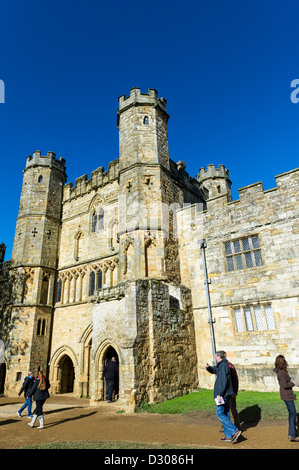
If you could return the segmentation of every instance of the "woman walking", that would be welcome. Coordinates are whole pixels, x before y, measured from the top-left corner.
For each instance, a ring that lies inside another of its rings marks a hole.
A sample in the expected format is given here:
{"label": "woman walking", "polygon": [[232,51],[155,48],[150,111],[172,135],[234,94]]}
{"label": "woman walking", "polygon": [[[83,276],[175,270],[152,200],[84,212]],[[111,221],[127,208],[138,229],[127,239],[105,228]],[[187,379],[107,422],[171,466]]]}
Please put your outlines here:
{"label": "woman walking", "polygon": [[296,396],[293,392],[292,388],[296,385],[292,382],[287,370],[288,364],[284,356],[279,354],[276,358],[274,372],[276,372],[278,381],[280,388],[280,393],[281,399],[285,402],[289,415],[289,429],[288,438],[292,441],[299,442],[299,437],[296,437],[296,408],[294,402],[296,400]]}
{"label": "woman walking", "polygon": [[48,390],[51,386],[41,370],[40,369],[38,376],[29,392],[28,396],[33,396],[33,398],[36,403],[36,408],[35,408],[31,422],[27,424],[32,428],[38,416],[39,422],[40,424],[37,429],[43,429],[44,425],[43,410],[43,406],[46,400],[50,396]]}

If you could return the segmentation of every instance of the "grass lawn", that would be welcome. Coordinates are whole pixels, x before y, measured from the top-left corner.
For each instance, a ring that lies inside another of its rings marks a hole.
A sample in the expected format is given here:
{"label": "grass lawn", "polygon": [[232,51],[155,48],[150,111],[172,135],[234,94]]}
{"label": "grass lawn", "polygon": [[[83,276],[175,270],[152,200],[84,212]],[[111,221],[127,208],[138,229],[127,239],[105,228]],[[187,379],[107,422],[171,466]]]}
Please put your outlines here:
{"label": "grass lawn", "polygon": [[[288,415],[285,404],[280,398],[279,392],[269,392],[239,391],[237,398],[237,408],[239,412],[241,422],[244,421],[258,421],[261,419],[267,420],[282,419],[286,419]],[[213,391],[205,389],[198,389],[193,391],[189,394],[160,403],[152,405],[143,404],[140,410],[152,413],[169,414],[181,414],[195,412],[211,415],[215,415],[215,403],[213,397]]]}

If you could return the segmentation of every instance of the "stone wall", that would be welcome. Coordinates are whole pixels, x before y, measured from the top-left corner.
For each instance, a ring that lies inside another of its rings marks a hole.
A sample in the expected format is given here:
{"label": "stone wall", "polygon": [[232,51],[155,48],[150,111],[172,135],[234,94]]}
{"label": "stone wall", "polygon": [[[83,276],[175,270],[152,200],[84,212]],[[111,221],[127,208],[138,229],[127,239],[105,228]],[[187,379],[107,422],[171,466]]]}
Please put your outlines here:
{"label": "stone wall", "polygon": [[[226,350],[229,358],[237,366],[240,377],[240,387],[246,389],[272,390],[278,388],[272,370],[276,355],[281,354],[285,355],[291,367],[297,367],[299,363],[297,354],[299,343],[298,327],[299,315],[299,285],[298,281],[299,265],[299,211],[298,192],[299,170],[295,170],[276,177],[277,187],[271,190],[264,191],[261,183],[239,189],[240,199],[230,203],[221,196],[207,202],[207,209],[203,214],[198,216],[196,229],[183,231],[180,241],[180,257],[186,262],[182,275],[183,282],[191,287],[195,320],[198,360],[199,380],[200,386],[212,386],[214,380],[205,372],[204,363],[212,361],[212,350],[208,320],[207,301],[204,285],[203,267],[199,239],[205,239],[207,244],[205,252],[210,283],[209,287],[216,343],[216,348]],[[226,244],[245,240],[251,237],[258,238],[262,263],[248,268],[243,254],[243,268],[230,271],[227,258]],[[267,324],[265,315],[271,307],[272,317],[268,312],[270,324]],[[189,224],[193,223],[189,211]],[[188,221],[188,215],[185,210],[184,216]]]}
{"label": "stone wall", "polygon": [[195,341],[190,292],[186,288],[169,285],[161,281],[150,281],[142,280],[124,284],[125,294],[117,299],[101,298],[99,303],[95,303],[93,318],[93,358],[95,364],[93,398],[101,400],[102,388],[101,380],[102,366],[101,362],[104,355],[105,349],[111,345],[118,352],[120,368],[120,402],[133,409],[144,401],[152,403],[175,397],[187,391],[197,385],[196,357],[194,353],[195,347]]}

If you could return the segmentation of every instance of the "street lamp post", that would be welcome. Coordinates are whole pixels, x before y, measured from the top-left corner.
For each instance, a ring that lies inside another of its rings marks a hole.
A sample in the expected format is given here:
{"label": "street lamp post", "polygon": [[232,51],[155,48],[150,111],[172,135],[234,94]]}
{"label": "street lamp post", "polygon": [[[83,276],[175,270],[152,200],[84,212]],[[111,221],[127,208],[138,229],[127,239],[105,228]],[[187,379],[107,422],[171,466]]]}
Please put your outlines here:
{"label": "street lamp post", "polygon": [[207,302],[208,312],[209,317],[208,318],[208,322],[210,326],[211,346],[212,344],[213,362],[215,366],[216,364],[216,355],[215,338],[214,334],[213,323],[215,323],[215,319],[212,316],[211,306],[210,299],[209,285],[211,282],[208,277],[207,270],[206,261],[205,250],[207,246],[205,238],[199,241],[199,242],[201,250],[203,265],[204,273],[204,283],[205,285]]}

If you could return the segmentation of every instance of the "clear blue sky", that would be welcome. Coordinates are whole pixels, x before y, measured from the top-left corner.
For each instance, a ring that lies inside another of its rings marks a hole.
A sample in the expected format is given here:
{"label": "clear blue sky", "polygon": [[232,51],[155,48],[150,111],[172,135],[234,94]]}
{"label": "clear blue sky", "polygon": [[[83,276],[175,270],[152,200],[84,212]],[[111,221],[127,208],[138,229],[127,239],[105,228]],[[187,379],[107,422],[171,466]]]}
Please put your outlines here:
{"label": "clear blue sky", "polygon": [[150,87],[158,90],[159,96],[166,98],[170,117],[168,129],[170,156],[174,161],[185,160],[188,173],[195,178],[201,166],[224,164],[230,171],[234,199],[238,199],[238,188],[259,181],[263,181],[265,190],[276,186],[274,175],[299,167],[299,105],[291,102],[291,81],[299,78],[299,0],[252,0],[248,3],[237,0],[187,0],[183,1],[167,0],[144,2],[117,0],[106,2],[99,0],[2,0],[0,15],[0,78],[5,82],[5,103],[0,103],[1,211],[0,240],[7,245],[7,260],[11,255],[22,182],[22,174],[27,156],[40,149],[43,155],[50,151],[66,159],[69,183],[101,166],[107,169],[108,163],[118,157],[118,131],[116,125],[118,97],[136,86],[146,93]]}

